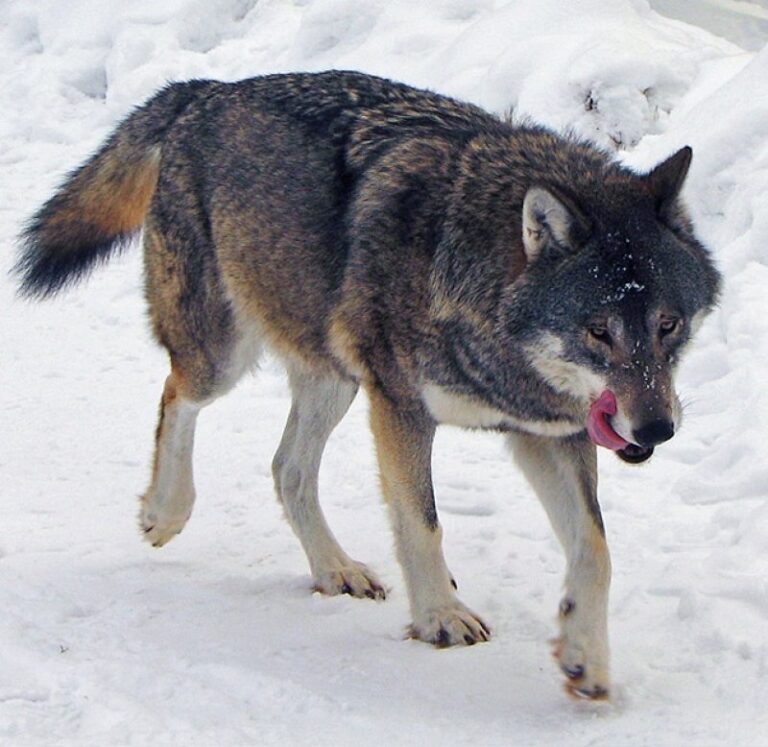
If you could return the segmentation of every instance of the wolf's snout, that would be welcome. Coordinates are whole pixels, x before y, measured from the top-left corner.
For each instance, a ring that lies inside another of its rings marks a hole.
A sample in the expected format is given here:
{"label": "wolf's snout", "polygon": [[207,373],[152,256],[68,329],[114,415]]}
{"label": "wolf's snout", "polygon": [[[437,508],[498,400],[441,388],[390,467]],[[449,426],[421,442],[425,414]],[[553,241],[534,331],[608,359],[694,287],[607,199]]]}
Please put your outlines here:
{"label": "wolf's snout", "polygon": [[639,428],[632,431],[633,439],[636,444],[648,448],[653,447],[672,438],[675,430],[674,425],[670,420],[664,419],[656,419]]}

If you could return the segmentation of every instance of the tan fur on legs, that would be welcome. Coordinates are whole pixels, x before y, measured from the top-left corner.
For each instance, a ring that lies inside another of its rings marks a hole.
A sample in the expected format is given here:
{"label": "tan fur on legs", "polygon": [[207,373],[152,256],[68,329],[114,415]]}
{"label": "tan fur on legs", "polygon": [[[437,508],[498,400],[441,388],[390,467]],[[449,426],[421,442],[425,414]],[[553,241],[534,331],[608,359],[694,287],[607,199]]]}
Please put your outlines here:
{"label": "tan fur on legs", "polygon": [[409,635],[442,647],[461,644],[469,645],[489,639],[490,631],[482,620],[456,597],[454,583],[445,562],[441,547],[442,531],[438,524],[433,495],[430,464],[434,424],[417,404],[408,409],[395,406],[386,396],[374,389],[370,392],[371,408],[371,421],[380,467],[382,489],[389,508],[395,536],[397,554],[404,573],[413,619]]}

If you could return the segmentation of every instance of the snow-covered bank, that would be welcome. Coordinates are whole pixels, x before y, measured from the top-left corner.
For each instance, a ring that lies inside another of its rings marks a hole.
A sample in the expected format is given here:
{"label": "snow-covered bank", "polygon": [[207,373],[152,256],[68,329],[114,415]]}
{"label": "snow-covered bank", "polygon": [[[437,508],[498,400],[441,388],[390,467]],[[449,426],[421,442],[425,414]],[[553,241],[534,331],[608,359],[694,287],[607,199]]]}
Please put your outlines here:
{"label": "snow-covered bank", "polygon": [[0,744],[357,744],[373,738],[384,744],[761,745],[768,741],[768,397],[764,383],[768,352],[768,48],[754,55],[691,25],[663,18],[641,0],[521,0],[511,4],[495,0],[259,2],[240,0],[109,3],[7,0],[0,9],[0,231],[7,270],[20,224],[128,110],[168,79],[203,77],[231,79],[280,70],[356,67],[579,131],[643,169],[687,142],[696,152],[686,193],[703,237],[711,244],[727,279],[721,307],[708,321],[681,374],[681,393],[688,404],[685,428],[646,465],[634,470],[603,454],[601,495],[614,563],[611,626],[616,703],[602,710],[565,700],[548,649],[563,571],[563,559],[545,517],[495,437],[443,429],[436,445],[435,478],[448,558],[466,601],[494,626],[493,642],[461,651],[439,651],[401,639],[409,613],[379,492],[362,396],[330,441],[320,481],[329,520],[350,553],[371,564],[394,590],[385,604],[311,596],[304,557],[273,498],[269,466],[289,405],[283,375],[274,363],[202,415],[197,445],[198,506],[186,531],[160,552],[140,543],[135,526],[136,496],[145,486],[165,359],[149,340],[141,295],[140,254],[136,249],[69,294],[37,306],[14,300],[11,280],[0,279],[2,415],[0,577]]}

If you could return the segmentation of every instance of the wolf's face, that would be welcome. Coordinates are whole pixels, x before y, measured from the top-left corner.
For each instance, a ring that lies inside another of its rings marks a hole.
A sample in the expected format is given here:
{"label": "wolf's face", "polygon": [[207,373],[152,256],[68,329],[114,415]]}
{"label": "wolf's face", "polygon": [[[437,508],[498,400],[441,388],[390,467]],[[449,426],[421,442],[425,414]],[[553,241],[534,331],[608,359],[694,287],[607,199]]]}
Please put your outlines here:
{"label": "wolf's face", "polygon": [[532,365],[552,387],[583,402],[586,428],[594,443],[616,451],[626,461],[641,462],[650,456],[655,446],[673,437],[681,422],[681,407],[672,381],[676,365],[701,320],[715,302],[719,279],[703,247],[696,241],[675,200],[690,162],[690,149],[684,149],[646,176],[608,182],[604,194],[594,196],[584,207],[542,188],[531,188],[525,201],[523,226],[524,241],[529,261],[523,295],[536,306],[538,335],[525,346]]}

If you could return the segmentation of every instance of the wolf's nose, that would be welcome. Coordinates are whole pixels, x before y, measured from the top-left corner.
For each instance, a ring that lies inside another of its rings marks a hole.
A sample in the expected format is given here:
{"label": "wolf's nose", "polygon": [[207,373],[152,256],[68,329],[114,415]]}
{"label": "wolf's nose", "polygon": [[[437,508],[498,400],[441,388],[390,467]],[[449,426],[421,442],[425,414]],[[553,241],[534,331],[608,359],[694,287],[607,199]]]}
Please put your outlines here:
{"label": "wolf's nose", "polygon": [[672,422],[664,419],[657,419],[633,431],[633,438],[638,445],[645,447],[652,447],[664,442],[672,438],[674,434],[674,426]]}

